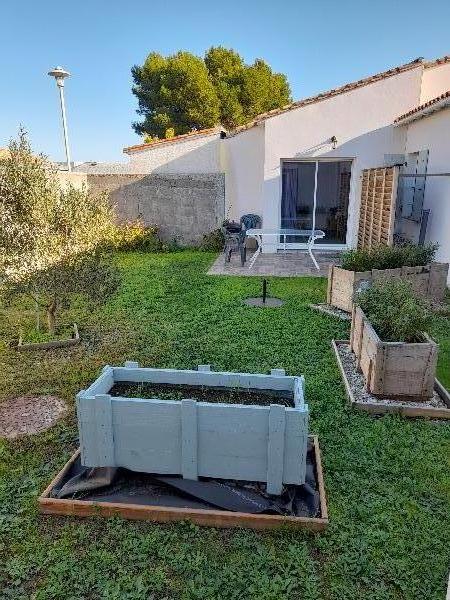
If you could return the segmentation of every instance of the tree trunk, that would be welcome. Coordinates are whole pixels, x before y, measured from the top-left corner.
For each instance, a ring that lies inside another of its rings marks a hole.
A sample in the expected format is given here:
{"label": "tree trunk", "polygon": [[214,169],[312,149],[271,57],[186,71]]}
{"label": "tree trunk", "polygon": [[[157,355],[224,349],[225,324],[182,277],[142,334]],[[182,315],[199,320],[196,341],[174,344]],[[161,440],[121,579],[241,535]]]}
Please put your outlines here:
{"label": "tree trunk", "polygon": [[55,335],[56,319],[57,302],[55,298],[48,304],[47,309],[47,317],[48,329],[50,334]]}

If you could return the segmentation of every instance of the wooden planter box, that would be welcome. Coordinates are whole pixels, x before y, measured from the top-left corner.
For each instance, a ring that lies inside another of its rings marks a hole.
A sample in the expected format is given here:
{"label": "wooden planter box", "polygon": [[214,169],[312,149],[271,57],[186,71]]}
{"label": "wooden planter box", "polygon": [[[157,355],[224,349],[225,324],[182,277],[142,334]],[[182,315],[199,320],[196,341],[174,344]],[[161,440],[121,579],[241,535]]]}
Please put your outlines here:
{"label": "wooden planter box", "polygon": [[317,436],[311,436],[314,446],[316,473],[320,502],[320,513],[318,517],[303,517],[261,514],[252,514],[213,509],[202,509],[156,506],[147,505],[72,499],[60,499],[52,497],[52,491],[64,478],[66,474],[79,455],[79,449],[72,457],[44,491],[38,500],[40,512],[46,514],[84,517],[95,516],[108,517],[119,516],[126,519],[159,522],[190,521],[198,525],[225,528],[249,528],[258,530],[275,529],[282,527],[304,528],[314,532],[323,531],[327,526],[329,522],[319,443]]}
{"label": "wooden planter box", "polygon": [[362,372],[366,381],[368,390],[371,394],[393,398],[400,397],[420,400],[431,397],[433,393],[438,353],[438,345],[424,333],[424,341],[416,343],[392,342],[384,342],[380,339],[360,307],[355,306],[352,315],[352,320],[350,342],[351,349],[356,356],[358,365]]}
{"label": "wooden planter box", "polygon": [[47,349],[51,349],[67,347],[78,345],[80,342],[80,338],[78,328],[76,322],[73,325],[73,332],[72,337],[67,339],[61,340],[55,340],[47,342],[33,343],[24,343],[22,337],[20,336],[16,349],[20,351],[36,350]]}
{"label": "wooden planter box", "polygon": [[[308,425],[308,409],[303,396],[304,377],[289,377],[280,369],[272,370],[270,375],[222,372],[212,372],[208,365],[199,366],[198,371],[184,370],[139,368],[137,363],[126,362],[124,367],[105,367],[99,378],[86,390],[77,394],[77,406],[82,465],[90,467],[124,467],[133,471],[166,474],[178,474],[189,479],[196,479],[200,476],[229,479],[267,482],[267,491],[272,494],[280,494],[283,484],[303,484],[305,480]],[[127,382],[181,385],[266,391],[275,395],[282,393],[291,395],[293,399],[292,409],[275,403],[268,406],[198,402],[192,399],[171,400],[113,397],[108,393],[116,382]]]}
{"label": "wooden planter box", "polygon": [[421,417],[429,419],[443,419],[450,420],[450,394],[443,386],[438,379],[435,379],[434,385],[434,389],[442,401],[444,405],[443,407],[433,407],[421,402],[414,402],[415,406],[399,403],[395,405],[376,401],[371,402],[361,401],[356,399],[352,390],[352,386],[347,376],[345,369],[341,360],[338,348],[341,345],[350,345],[349,340],[332,340],[332,345],[345,387],[347,397],[352,407],[363,412],[379,415],[388,414],[399,414],[405,417],[409,417],[414,418]]}
{"label": "wooden planter box", "polygon": [[433,262],[428,265],[413,267],[404,267],[396,269],[376,270],[361,272],[350,271],[333,265],[329,267],[327,298],[327,303],[351,313],[355,293],[362,287],[380,279],[403,278],[410,282],[414,290],[428,298],[440,301],[444,299],[447,283],[448,263],[441,263]]}

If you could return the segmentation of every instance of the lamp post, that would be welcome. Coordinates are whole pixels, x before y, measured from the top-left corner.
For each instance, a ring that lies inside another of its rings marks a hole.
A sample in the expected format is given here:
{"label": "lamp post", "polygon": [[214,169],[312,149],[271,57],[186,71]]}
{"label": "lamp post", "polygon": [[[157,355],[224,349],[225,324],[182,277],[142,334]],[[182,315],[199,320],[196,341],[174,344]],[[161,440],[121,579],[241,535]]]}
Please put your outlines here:
{"label": "lamp post", "polygon": [[65,78],[70,77],[70,73],[64,70],[62,67],[59,66],[48,72],[48,75],[54,77],[59,90],[60,98],[61,111],[63,127],[65,149],[66,155],[67,167],[69,172],[71,172],[71,165],[67,126],[65,109],[64,94],[64,82]]}

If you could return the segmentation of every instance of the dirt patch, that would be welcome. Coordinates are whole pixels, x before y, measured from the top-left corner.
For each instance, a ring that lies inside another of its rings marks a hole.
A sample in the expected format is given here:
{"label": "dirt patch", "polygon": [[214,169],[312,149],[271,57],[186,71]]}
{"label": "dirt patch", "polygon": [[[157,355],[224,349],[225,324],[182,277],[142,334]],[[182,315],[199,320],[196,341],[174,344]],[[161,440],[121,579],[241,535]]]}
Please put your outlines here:
{"label": "dirt patch", "polygon": [[4,437],[10,439],[14,439],[22,435],[30,435],[42,432],[53,426],[66,410],[66,404],[60,399],[55,396],[23,396],[12,398],[0,403],[0,437]]}

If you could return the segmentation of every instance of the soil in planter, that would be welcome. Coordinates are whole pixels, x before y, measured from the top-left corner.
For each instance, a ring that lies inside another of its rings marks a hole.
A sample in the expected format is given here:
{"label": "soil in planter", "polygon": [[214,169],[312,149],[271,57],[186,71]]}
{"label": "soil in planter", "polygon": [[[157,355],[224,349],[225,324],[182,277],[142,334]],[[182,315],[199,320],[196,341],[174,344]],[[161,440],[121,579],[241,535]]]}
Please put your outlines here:
{"label": "soil in planter", "polygon": [[196,386],[165,384],[141,383],[117,382],[109,392],[111,396],[120,396],[130,398],[157,398],[161,400],[181,400],[187,398],[203,402],[233,404],[258,405],[268,406],[272,404],[278,404],[293,408],[293,394],[288,392],[278,392],[271,390],[248,390],[240,388],[218,388],[203,386]]}
{"label": "soil in planter", "polygon": [[188,480],[178,476],[166,476],[137,473],[125,469],[93,468],[82,467],[79,456],[63,479],[51,492],[53,498],[70,498],[102,504],[101,502],[213,510],[224,510],[254,514],[274,514],[290,516],[320,517],[320,502],[314,448],[311,442],[308,442],[306,477],[305,485],[285,485],[281,496],[268,496],[265,490],[266,485],[262,483],[202,478],[197,481]]}

